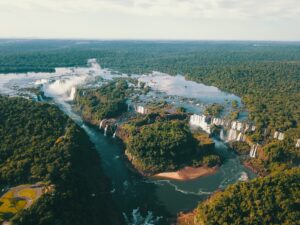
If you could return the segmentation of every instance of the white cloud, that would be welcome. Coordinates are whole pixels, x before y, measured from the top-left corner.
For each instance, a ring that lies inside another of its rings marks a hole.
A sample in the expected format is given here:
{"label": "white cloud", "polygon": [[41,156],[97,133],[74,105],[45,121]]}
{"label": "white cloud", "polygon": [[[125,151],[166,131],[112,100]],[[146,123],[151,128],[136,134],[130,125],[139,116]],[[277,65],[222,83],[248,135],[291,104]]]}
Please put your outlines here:
{"label": "white cloud", "polygon": [[42,10],[60,12],[72,12],[76,13],[81,12],[101,12],[106,10],[135,15],[152,16],[165,16],[218,19],[219,18],[249,18],[276,19],[285,18],[298,19],[300,14],[300,0],[214,0],[0,0],[0,10],[7,10],[11,11],[18,10]]}
{"label": "white cloud", "polygon": [[300,40],[300,0],[0,0],[0,37],[16,37],[71,38],[126,38],[133,39],[140,38],[145,39],[149,38],[154,39],[245,39],[282,40]]}

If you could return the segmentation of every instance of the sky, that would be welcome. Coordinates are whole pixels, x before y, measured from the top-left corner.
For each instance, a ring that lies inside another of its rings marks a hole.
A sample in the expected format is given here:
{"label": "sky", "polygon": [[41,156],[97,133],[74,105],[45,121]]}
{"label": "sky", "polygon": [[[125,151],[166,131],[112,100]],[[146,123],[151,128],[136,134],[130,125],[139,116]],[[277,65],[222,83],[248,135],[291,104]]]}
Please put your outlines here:
{"label": "sky", "polygon": [[300,41],[300,0],[0,0],[0,38],[30,38],[95,39],[160,39],[211,40],[277,40]]}

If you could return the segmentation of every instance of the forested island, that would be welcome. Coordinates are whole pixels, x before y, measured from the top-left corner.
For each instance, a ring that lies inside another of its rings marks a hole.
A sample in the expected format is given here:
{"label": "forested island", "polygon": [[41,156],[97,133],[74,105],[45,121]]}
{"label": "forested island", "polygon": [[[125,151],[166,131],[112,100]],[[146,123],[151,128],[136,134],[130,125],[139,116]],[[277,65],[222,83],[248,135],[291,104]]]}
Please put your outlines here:
{"label": "forested island", "polygon": [[[113,202],[110,195],[110,182],[103,174],[99,157],[84,131],[65,115],[57,107],[44,103],[37,103],[26,99],[0,96],[0,179],[1,187],[12,187],[22,184],[34,184],[41,181],[50,190],[44,193],[30,208],[18,211],[14,214],[4,209],[0,213],[0,222],[9,220],[15,225],[29,225],[38,224],[42,225],[65,224],[99,224],[99,220],[103,224],[122,224],[123,220]],[[20,201],[16,198],[11,198],[11,202]]]}
{"label": "forested island", "polygon": [[214,167],[221,164],[221,159],[214,151],[214,144],[206,134],[201,133],[193,134],[185,122],[177,119],[170,120],[163,116],[152,114],[150,114],[144,117],[132,120],[120,127],[117,134],[124,142],[126,146],[126,150],[125,153],[134,166],[142,173],[151,175],[162,172],[171,171],[176,171],[187,166],[197,167],[204,166]]}
{"label": "forested island", "polygon": [[[126,102],[130,94],[133,95],[134,89],[129,87],[126,80],[119,80],[108,82],[96,89],[78,89],[74,103],[75,108],[82,116],[86,122],[96,126],[100,126],[100,129],[105,129],[105,134],[108,132],[121,139],[125,147],[125,154],[136,169],[143,175],[154,175],[158,173],[169,171],[178,171],[186,166],[197,167],[215,167],[221,164],[221,157],[215,153],[213,141],[205,133],[192,133],[188,125],[188,115],[181,109],[174,110],[175,112],[166,114],[165,110],[169,109],[170,105],[163,103],[153,103],[149,105],[149,112],[145,115],[139,115],[134,112],[128,112],[128,106]],[[118,125],[116,120],[120,117],[124,117],[124,122]],[[144,90],[138,90],[139,93]]]}
{"label": "forested island", "polygon": [[75,110],[79,112],[82,115],[83,119],[93,125],[99,125],[99,121],[105,119],[114,118],[120,116],[122,113],[127,111],[127,107],[126,98],[129,92],[127,82],[123,80],[108,82],[101,87],[97,89],[81,89],[76,93],[75,102]]}

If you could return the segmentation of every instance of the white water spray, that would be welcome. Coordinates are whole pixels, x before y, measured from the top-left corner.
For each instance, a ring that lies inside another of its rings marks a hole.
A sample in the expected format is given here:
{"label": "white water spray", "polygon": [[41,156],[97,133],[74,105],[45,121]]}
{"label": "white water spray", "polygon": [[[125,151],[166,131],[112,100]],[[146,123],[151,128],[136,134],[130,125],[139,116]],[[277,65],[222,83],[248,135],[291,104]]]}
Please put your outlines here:
{"label": "white water spray", "polygon": [[104,136],[107,136],[107,133],[108,125],[106,125],[104,131]]}

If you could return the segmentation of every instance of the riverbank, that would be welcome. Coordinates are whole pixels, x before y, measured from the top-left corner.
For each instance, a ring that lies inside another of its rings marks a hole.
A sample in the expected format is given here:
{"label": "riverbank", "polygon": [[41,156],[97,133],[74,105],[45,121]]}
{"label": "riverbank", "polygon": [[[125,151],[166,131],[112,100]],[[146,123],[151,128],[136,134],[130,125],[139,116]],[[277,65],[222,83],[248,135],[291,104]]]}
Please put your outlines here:
{"label": "riverbank", "polygon": [[176,180],[184,181],[196,179],[200,177],[211,175],[218,171],[218,166],[212,167],[208,167],[204,166],[200,167],[192,167],[186,166],[184,168],[174,172],[164,172],[153,175],[152,177],[157,178],[162,178]]}

